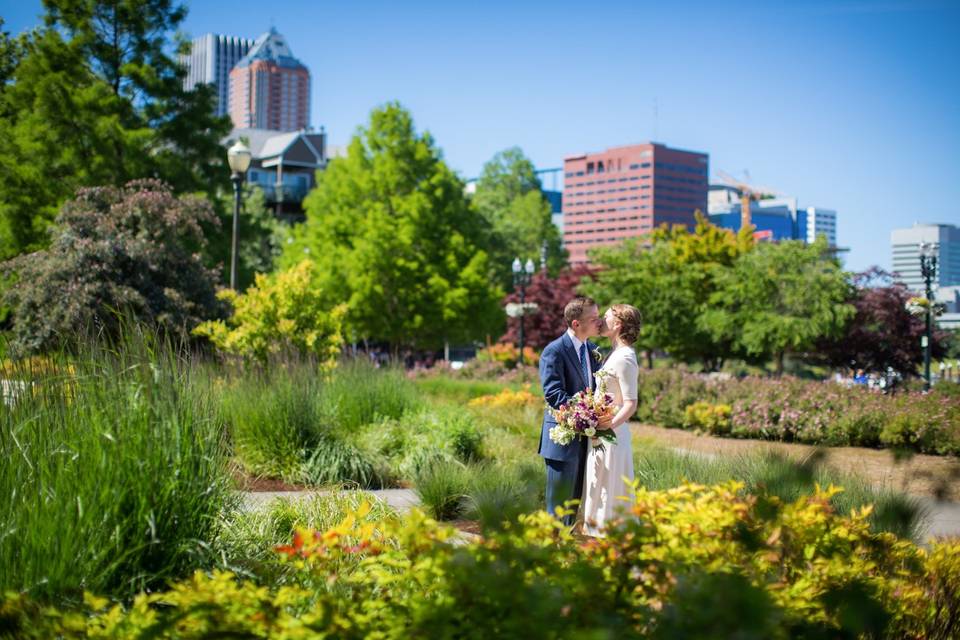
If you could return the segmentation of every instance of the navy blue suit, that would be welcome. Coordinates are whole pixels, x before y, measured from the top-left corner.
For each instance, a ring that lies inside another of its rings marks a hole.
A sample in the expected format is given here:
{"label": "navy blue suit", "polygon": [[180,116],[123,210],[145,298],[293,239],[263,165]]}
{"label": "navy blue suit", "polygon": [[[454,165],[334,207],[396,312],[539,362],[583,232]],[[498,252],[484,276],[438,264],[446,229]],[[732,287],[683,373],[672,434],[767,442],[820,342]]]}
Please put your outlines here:
{"label": "navy blue suit", "polygon": [[[557,424],[549,410],[545,409],[541,430],[541,435],[538,453],[544,458],[547,468],[546,505],[549,512],[554,513],[555,508],[568,500],[581,498],[583,491],[583,476],[587,445],[583,438],[577,438],[568,445],[559,445],[549,439],[549,430]],[[545,347],[540,357],[539,369],[541,384],[547,404],[554,409],[565,403],[575,394],[586,389],[594,390],[595,379],[585,380],[581,364],[571,338],[565,333]],[[587,341],[587,356],[590,360],[590,370],[594,374],[601,365],[594,355],[595,345]],[[574,523],[574,516],[566,516],[563,521],[570,526]]]}

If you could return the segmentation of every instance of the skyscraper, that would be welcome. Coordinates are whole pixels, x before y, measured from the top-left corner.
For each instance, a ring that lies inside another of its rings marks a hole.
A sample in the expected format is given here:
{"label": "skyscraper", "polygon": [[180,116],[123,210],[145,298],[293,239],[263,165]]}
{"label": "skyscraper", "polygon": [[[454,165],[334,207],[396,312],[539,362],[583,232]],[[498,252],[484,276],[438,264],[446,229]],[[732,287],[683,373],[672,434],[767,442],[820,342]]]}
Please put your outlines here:
{"label": "skyscraper", "polygon": [[230,73],[230,88],[229,111],[235,127],[291,131],[306,129],[309,125],[310,89],[310,75],[306,67],[294,57],[285,39],[275,29],[271,30],[258,38],[247,54],[236,64]]}
{"label": "skyscraper", "polygon": [[245,56],[254,43],[253,40],[214,34],[207,34],[192,41],[190,54],[181,57],[181,64],[185,65],[187,73],[183,86],[189,90],[200,84],[213,84],[216,88],[217,98],[216,115],[221,116],[228,114],[229,90],[229,75],[231,70],[238,61]]}
{"label": "skyscraper", "polygon": [[933,282],[934,287],[947,287],[960,284],[960,228],[946,224],[925,224],[915,223],[912,227],[892,230],[891,236],[893,272],[899,275],[898,281],[903,282],[910,290],[920,293],[924,292],[925,286],[920,270],[920,243],[936,244],[937,272]]}
{"label": "skyscraper", "polygon": [[588,263],[587,251],[591,248],[616,244],[626,239],[646,234],[661,224],[685,224],[691,229],[695,223],[694,211],[698,210],[707,215],[708,154],[672,149],[658,142],[611,148],[601,152],[567,157],[564,161],[563,239],[572,263]]}

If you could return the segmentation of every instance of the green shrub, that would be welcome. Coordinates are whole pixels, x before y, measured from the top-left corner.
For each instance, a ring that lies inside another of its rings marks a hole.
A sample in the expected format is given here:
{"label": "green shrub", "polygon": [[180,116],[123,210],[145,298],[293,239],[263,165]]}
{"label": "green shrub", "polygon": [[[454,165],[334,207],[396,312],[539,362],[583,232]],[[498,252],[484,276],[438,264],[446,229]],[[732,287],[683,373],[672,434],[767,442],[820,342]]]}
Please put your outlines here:
{"label": "green shrub", "polygon": [[347,306],[342,304],[330,310],[327,306],[329,295],[317,286],[315,275],[316,267],[312,261],[304,260],[293,267],[270,276],[260,273],[255,275],[255,284],[242,293],[229,289],[222,289],[216,297],[229,303],[233,314],[226,320],[205,321],[194,329],[193,334],[207,337],[221,352],[255,359],[263,366],[275,354],[295,353],[302,358],[313,357],[322,370],[330,370],[335,366],[342,344],[342,322]]}
{"label": "green shrub", "polygon": [[298,531],[282,553],[316,579],[309,588],[266,589],[227,573],[198,574],[162,593],[142,595],[128,609],[89,595],[79,611],[42,609],[23,595],[7,595],[0,602],[0,617],[15,637],[75,637],[87,633],[113,637],[320,637],[555,638],[558,620],[564,636],[623,638],[727,637],[750,638],[955,638],[960,632],[959,607],[960,543],[938,543],[928,552],[888,534],[871,534],[863,513],[839,516],[830,509],[831,489],[791,502],[743,496],[735,482],[716,486],[686,485],[667,491],[638,490],[628,505],[633,516],[612,522],[605,537],[581,543],[556,519],[541,511],[476,541],[451,544],[454,533],[416,510],[403,520],[378,521],[363,507],[326,531]]}
{"label": "green shrub", "polygon": [[[706,417],[701,415],[708,405],[730,405],[730,429],[726,429],[726,420],[721,420],[718,433],[737,437],[836,445],[887,446],[940,455],[960,455],[960,395],[948,390],[925,393],[903,390],[888,395],[859,385],[847,387],[828,381],[803,380],[791,377],[769,378],[755,376],[738,379],[722,379],[688,373],[678,368],[644,371],[640,378],[638,419],[668,427],[700,425]],[[951,384],[937,385],[945,389],[952,389]]]}
{"label": "green shrub", "polygon": [[35,392],[22,394],[15,406],[0,413],[0,539],[0,590],[26,591],[34,595],[76,599],[84,588],[121,597],[184,574],[202,551],[202,540],[211,538],[217,513],[231,501],[222,426],[210,397],[197,382],[197,371],[184,364],[181,353],[132,329],[120,345],[89,345],[68,364],[62,356],[53,356],[53,373],[29,379]]}
{"label": "green shrub", "polygon": [[686,407],[683,424],[684,428],[698,430],[702,430],[714,435],[729,434],[731,427],[731,406],[726,404],[712,404],[708,402],[699,401]]}
{"label": "green shrub", "polygon": [[919,533],[924,514],[919,502],[907,496],[887,489],[877,489],[855,476],[838,472],[823,464],[822,456],[815,455],[803,461],[798,462],[772,452],[764,452],[719,458],[693,453],[682,453],[662,447],[637,447],[634,453],[635,476],[642,486],[650,490],[664,490],[679,486],[685,482],[694,482],[702,484],[718,484],[732,479],[744,483],[744,494],[777,496],[780,500],[791,501],[813,494],[818,486],[843,486],[845,491],[831,496],[831,504],[840,514],[847,514],[872,504],[869,520],[875,532],[891,532],[903,538],[915,538]]}

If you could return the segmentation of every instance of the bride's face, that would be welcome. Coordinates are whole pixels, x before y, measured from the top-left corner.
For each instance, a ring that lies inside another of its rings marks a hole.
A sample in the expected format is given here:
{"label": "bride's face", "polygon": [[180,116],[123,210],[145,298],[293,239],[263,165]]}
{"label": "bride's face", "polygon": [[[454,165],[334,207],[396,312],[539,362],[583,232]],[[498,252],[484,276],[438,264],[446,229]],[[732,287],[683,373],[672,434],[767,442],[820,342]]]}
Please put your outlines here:
{"label": "bride's face", "polygon": [[612,309],[608,309],[603,318],[601,325],[601,333],[604,337],[611,338],[619,334],[619,323],[612,311]]}

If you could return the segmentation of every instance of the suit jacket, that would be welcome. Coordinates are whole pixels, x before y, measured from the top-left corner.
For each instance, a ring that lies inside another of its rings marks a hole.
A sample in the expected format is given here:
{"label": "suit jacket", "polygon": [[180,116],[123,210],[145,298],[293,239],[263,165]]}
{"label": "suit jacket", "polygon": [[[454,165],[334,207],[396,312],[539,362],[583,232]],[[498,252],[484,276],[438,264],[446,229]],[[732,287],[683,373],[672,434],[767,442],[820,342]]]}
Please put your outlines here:
{"label": "suit jacket", "polygon": [[[586,389],[595,390],[595,379],[584,380],[580,361],[569,335],[565,333],[549,344],[540,355],[539,370],[541,384],[547,404],[554,409],[565,403],[575,394]],[[584,443],[582,438],[575,438],[569,445],[558,445],[549,439],[549,430],[557,424],[549,410],[545,408],[538,452],[544,458],[554,460],[571,460],[579,456]],[[591,372],[596,373],[601,364],[594,354],[596,346],[587,340],[588,356],[591,360]]]}

